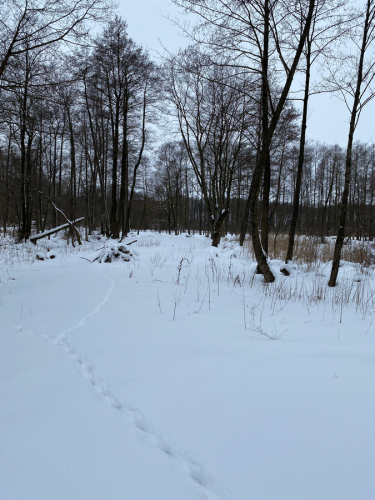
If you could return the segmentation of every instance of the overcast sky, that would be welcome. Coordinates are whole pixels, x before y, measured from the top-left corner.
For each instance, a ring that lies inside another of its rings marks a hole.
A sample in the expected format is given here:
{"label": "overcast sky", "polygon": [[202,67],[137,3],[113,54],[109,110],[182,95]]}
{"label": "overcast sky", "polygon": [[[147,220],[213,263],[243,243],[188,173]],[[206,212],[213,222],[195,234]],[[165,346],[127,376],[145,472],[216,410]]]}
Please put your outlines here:
{"label": "overcast sky", "polygon": [[[179,14],[175,6],[168,0],[119,0],[119,13],[128,23],[128,33],[138,43],[149,49],[150,53],[157,57],[157,53],[163,53],[162,45],[172,52],[187,44],[187,40],[179,34],[178,28],[162,15],[174,18]],[[309,138],[330,144],[339,143],[342,147],[347,144],[349,115],[345,105],[335,97],[330,97],[326,94],[311,97],[309,108],[309,116],[307,132]],[[375,100],[364,109],[355,133],[355,139],[365,142],[373,142],[375,138]]]}

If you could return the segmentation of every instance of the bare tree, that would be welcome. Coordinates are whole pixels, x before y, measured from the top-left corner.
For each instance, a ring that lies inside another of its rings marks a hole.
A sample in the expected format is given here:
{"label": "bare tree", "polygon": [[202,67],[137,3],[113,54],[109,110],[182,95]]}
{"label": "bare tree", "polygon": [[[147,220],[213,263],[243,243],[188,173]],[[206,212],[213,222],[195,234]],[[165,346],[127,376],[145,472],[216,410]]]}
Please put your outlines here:
{"label": "bare tree", "polygon": [[188,48],[170,61],[166,69],[166,75],[169,98],[175,107],[178,126],[181,135],[204,200],[209,219],[213,246],[218,246],[224,221],[229,213],[234,174],[243,159],[240,154],[245,144],[245,131],[250,126],[247,100],[245,98],[245,87],[251,86],[252,82],[238,78],[227,68],[212,67],[208,65],[205,56],[192,48]]}
{"label": "bare tree", "polygon": [[84,39],[88,32],[89,23],[104,19],[110,14],[112,6],[112,0],[0,0],[1,21],[0,26],[0,79],[3,79],[2,86],[13,84],[8,82],[4,73],[7,66],[14,57],[24,53],[36,50],[63,41],[67,43],[78,43]]}
{"label": "bare tree", "polygon": [[[268,241],[267,227],[268,223],[268,201],[270,181],[270,152],[271,142],[287,98],[310,28],[315,6],[315,0],[306,1],[302,0],[292,4],[279,0],[257,0],[250,2],[246,0],[234,0],[225,2],[221,0],[205,0],[198,2],[191,0],[173,0],[177,4],[203,19],[190,34],[193,38],[220,53],[230,54],[231,64],[240,72],[251,72],[257,75],[260,81],[261,139],[260,151],[256,163],[248,196],[251,216],[251,235],[259,272],[263,274],[266,282],[274,282],[274,277],[269,267],[266,254],[259,236],[258,212],[257,214],[259,191],[264,176],[263,198],[264,202],[263,213],[265,232],[262,236],[263,245]],[[274,55],[278,57],[281,65],[285,68],[286,77],[283,83],[279,82],[280,90],[275,97],[271,95],[270,67],[277,71]],[[295,48],[284,42],[296,33],[297,25],[299,35]]]}
{"label": "bare tree", "polygon": [[[311,28],[306,38],[304,53],[303,51],[305,66],[303,70],[305,74],[304,94],[302,99],[303,105],[300,141],[297,174],[293,202],[293,209],[289,232],[288,248],[286,255],[286,262],[291,261],[293,256],[294,243],[299,211],[301,186],[304,161],[306,137],[307,119],[309,97],[311,93],[310,87],[311,67],[323,56],[330,60],[333,56],[332,44],[337,43],[347,32],[355,15],[344,16],[342,9],[347,4],[347,0],[317,0],[313,15]],[[314,93],[318,93],[317,86],[315,86]],[[289,273],[285,269],[283,273]]]}
{"label": "bare tree", "polygon": [[[137,175],[143,156],[151,135],[148,128],[155,118],[154,105],[158,98],[160,83],[156,65],[149,58],[148,54],[127,36],[127,24],[118,16],[109,22],[104,31],[96,40],[95,48],[92,58],[91,65],[94,84],[99,91],[109,119],[111,132],[112,178],[111,192],[110,235],[116,239],[119,235],[121,229],[126,235],[129,229],[132,204],[134,197]],[[120,177],[120,189],[118,194],[118,177]]]}
{"label": "bare tree", "polygon": [[373,85],[375,74],[375,62],[373,54],[369,55],[375,39],[375,5],[374,0],[367,0],[362,13],[363,22],[361,27],[352,34],[353,45],[358,50],[352,55],[345,54],[339,66],[334,69],[330,65],[330,82],[333,87],[341,96],[350,112],[350,122],[346,154],[344,187],[340,207],[340,218],[332,265],[331,273],[328,285],[332,287],[336,286],[346,226],[352,165],[352,154],[354,133],[363,108],[375,95],[375,89]]}

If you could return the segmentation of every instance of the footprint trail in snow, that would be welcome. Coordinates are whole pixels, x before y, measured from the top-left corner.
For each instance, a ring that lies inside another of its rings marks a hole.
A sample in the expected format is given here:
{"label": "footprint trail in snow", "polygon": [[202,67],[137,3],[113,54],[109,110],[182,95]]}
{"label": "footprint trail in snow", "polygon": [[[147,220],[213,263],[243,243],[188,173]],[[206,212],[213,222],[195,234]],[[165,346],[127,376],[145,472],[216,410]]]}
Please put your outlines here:
{"label": "footprint trail in snow", "polygon": [[115,281],[111,278],[105,273],[103,271],[99,270],[105,277],[111,281],[111,285],[105,296],[98,306],[88,314],[81,319],[77,324],[65,330],[58,334],[55,340],[57,343],[66,339],[68,335],[72,332],[85,325],[89,319],[95,315],[99,312],[109,300],[114,290],[115,286]]}
{"label": "footprint trail in snow", "polygon": [[119,400],[112,392],[106,383],[99,375],[91,361],[76,350],[67,340],[69,334],[82,327],[95,315],[100,312],[110,298],[115,288],[115,281],[104,272],[100,270],[103,275],[112,282],[110,287],[102,300],[95,309],[86,315],[72,327],[68,328],[56,335],[36,331],[23,325],[13,325],[9,324],[3,325],[19,330],[28,331],[34,334],[40,334],[57,345],[67,353],[71,355],[80,367],[82,375],[87,379],[99,397],[117,411],[122,413],[127,419],[132,424],[160,450],[179,466],[182,470],[194,483],[203,500],[233,500],[233,497],[223,490],[209,475],[202,466],[185,452],[181,451],[175,444],[164,435],[153,428],[140,411],[129,404]]}

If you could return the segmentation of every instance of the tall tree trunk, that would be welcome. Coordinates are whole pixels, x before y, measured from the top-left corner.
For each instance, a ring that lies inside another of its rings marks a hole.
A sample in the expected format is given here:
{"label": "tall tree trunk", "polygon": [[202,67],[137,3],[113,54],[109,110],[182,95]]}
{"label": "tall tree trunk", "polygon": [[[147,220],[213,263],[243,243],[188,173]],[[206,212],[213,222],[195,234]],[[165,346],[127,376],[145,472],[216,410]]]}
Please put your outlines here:
{"label": "tall tree trunk", "polygon": [[189,192],[188,173],[187,168],[185,168],[185,177],[186,191],[185,212],[185,219],[186,221],[185,226],[189,235],[191,234],[190,223],[191,225],[190,214],[190,197]]}
{"label": "tall tree trunk", "polygon": [[111,192],[112,198],[111,202],[110,225],[110,234],[111,238],[117,239],[119,236],[119,226],[117,216],[118,203],[117,200],[117,169],[118,159],[119,137],[119,111],[117,106],[113,127],[113,143],[112,166],[112,181]]}
{"label": "tall tree trunk", "polygon": [[11,130],[11,126],[9,129],[9,138],[7,152],[6,166],[5,185],[5,203],[3,215],[3,227],[4,237],[6,234],[8,217],[9,215],[10,193],[9,188],[9,175],[10,165],[11,149],[12,135]]}
{"label": "tall tree trunk", "polygon": [[[250,187],[249,192],[246,201],[244,212],[241,224],[240,233],[240,240],[239,242],[240,246],[243,246],[246,235],[250,211],[251,201],[251,189]],[[260,148],[258,144],[255,161],[255,164],[257,164],[259,160],[259,154]],[[249,163],[251,160],[250,158]]]}
{"label": "tall tree trunk", "polygon": [[303,114],[302,119],[300,143],[298,163],[296,182],[293,203],[293,209],[289,232],[288,247],[286,255],[286,263],[293,259],[294,244],[299,212],[301,187],[304,161],[304,156],[306,139],[307,117],[310,79],[311,57],[311,42],[308,35],[307,40],[306,67],[305,87],[303,105]]}
{"label": "tall tree trunk", "polygon": [[24,231],[24,235],[25,239],[29,238],[31,234],[32,205],[31,183],[32,165],[32,157],[31,150],[33,139],[33,132],[29,132],[28,137],[26,151],[26,169],[25,196],[25,210]]}
{"label": "tall tree trunk", "polygon": [[325,220],[326,218],[327,206],[332,194],[334,179],[334,166],[333,169],[332,176],[327,196],[324,205],[322,213],[322,217],[320,227],[321,233],[320,235],[321,243],[325,243],[325,237],[324,230],[327,225]]}
{"label": "tall tree trunk", "polygon": [[[254,171],[249,194],[250,202],[251,232],[253,247],[258,266],[257,271],[263,275],[266,282],[273,282],[275,279],[268,265],[266,255],[261,241],[259,237],[258,222],[258,202],[259,192],[263,175],[268,166],[271,137],[269,128],[268,113],[268,77],[270,17],[269,1],[265,0],[264,20],[262,70],[261,99],[262,132],[261,137],[261,151]],[[266,186],[265,190],[268,196],[267,190],[269,186],[266,178],[265,181]],[[263,206],[268,203],[266,201]]]}
{"label": "tall tree trunk", "polygon": [[270,204],[269,197],[270,199],[271,177],[270,152],[269,148],[266,152],[265,166],[264,170],[263,183],[262,213],[261,226],[261,241],[264,252],[268,255],[268,247],[269,225],[269,208]]}
{"label": "tall tree trunk", "polygon": [[[43,167],[43,161],[42,142],[42,138],[40,135],[39,144],[39,171],[38,186],[40,192],[42,189]],[[37,224],[37,229],[41,228],[43,231],[43,223],[42,202],[42,198],[40,194],[37,194],[38,213]],[[51,183],[48,183],[49,194],[50,196],[51,187]]]}
{"label": "tall tree trunk", "polygon": [[[272,138],[286,101],[305,42],[310,29],[311,21],[315,6],[315,0],[310,0],[309,5],[309,10],[293,62],[288,72],[286,82],[268,128],[267,121],[263,117],[262,138],[262,148],[259,160],[255,168],[250,189],[251,208],[251,233],[254,251],[255,256],[258,264],[258,271],[263,274],[266,283],[274,282],[275,278],[271,271],[259,237],[257,209],[259,191],[265,166],[267,161],[267,153],[269,150]],[[269,19],[270,16],[268,0],[265,0],[265,9],[264,44],[262,63],[262,113],[264,113],[268,90],[268,53]]]}
{"label": "tall tree trunk", "polygon": [[342,248],[344,241],[350,184],[352,161],[352,150],[354,133],[356,126],[358,108],[360,103],[361,89],[363,78],[363,70],[364,58],[368,41],[368,36],[370,29],[370,16],[372,0],[367,0],[367,5],[365,21],[358,70],[356,88],[351,114],[346,157],[344,189],[340,206],[340,222],[334,252],[331,273],[328,286],[335,287],[336,285],[340,262]]}
{"label": "tall tree trunk", "polygon": [[213,224],[212,237],[212,246],[217,247],[218,247],[219,244],[221,239],[222,231],[223,224],[225,219],[229,213],[229,209],[224,209],[217,219],[215,223]]}
{"label": "tall tree trunk", "polygon": [[120,190],[119,205],[120,221],[122,233],[122,236],[127,235],[127,207],[128,203],[129,165],[129,160],[128,141],[127,137],[128,133],[128,96],[127,91],[125,91],[124,106],[123,129],[123,142],[121,164],[121,181]]}
{"label": "tall tree trunk", "polygon": [[[27,184],[26,175],[26,123],[28,95],[28,70],[26,70],[26,75],[25,82],[24,93],[21,105],[20,142],[21,156],[20,160],[21,180],[21,225],[19,233],[19,238],[21,242],[24,238],[26,239],[27,226],[26,217],[26,199],[27,195],[26,190],[26,182]],[[27,58],[27,52],[26,54],[26,60]]]}
{"label": "tall tree trunk", "polygon": [[143,103],[142,126],[142,136],[141,145],[137,160],[133,170],[133,176],[128,205],[127,204],[126,223],[125,234],[128,234],[130,227],[130,219],[132,206],[134,195],[136,183],[136,178],[138,169],[142,160],[144,150],[146,143],[146,119],[147,97],[147,91],[148,89],[146,84],[143,96]]}
{"label": "tall tree trunk", "polygon": [[[69,133],[70,147],[70,185],[69,204],[69,208],[68,212],[70,220],[75,220],[76,216],[76,157],[75,140],[72,120],[71,117],[71,111],[68,103],[67,108],[67,112]],[[73,238],[73,234],[70,229],[70,233]]]}

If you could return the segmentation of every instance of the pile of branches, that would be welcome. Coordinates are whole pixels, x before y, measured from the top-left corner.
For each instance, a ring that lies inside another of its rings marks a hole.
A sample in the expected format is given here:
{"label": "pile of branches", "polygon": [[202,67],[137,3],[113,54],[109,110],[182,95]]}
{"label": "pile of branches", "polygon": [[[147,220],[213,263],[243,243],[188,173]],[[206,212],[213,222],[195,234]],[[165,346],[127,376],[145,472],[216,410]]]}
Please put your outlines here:
{"label": "pile of branches", "polygon": [[132,254],[129,246],[137,241],[133,241],[132,243],[126,244],[115,242],[110,242],[106,244],[97,256],[92,262],[98,261],[100,263],[109,263],[120,260],[125,261],[130,261],[134,254],[136,254],[135,250]]}

